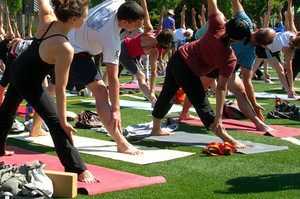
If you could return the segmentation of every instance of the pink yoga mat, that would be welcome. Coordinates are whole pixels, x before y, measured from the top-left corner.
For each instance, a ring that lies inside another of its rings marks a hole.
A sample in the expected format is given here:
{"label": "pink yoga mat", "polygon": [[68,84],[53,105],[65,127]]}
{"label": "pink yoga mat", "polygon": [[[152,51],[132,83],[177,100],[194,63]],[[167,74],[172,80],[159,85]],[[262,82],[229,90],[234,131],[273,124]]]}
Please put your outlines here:
{"label": "pink yoga mat", "polygon": [[[106,168],[92,165],[86,164],[87,167],[95,177],[99,177],[102,181],[100,183],[90,184],[78,182],[78,189],[85,189],[88,195],[93,195],[102,193],[115,191],[144,186],[161,183],[165,183],[166,179],[160,176],[152,177],[146,177],[134,174],[129,173]],[[7,164],[15,164],[18,166],[20,166],[27,162],[38,160],[46,164],[45,170],[64,171],[64,169],[59,160],[58,157],[39,153],[19,148],[8,146],[5,150],[12,150],[16,153],[12,156],[1,157],[0,160]]]}
{"label": "pink yoga mat", "polygon": [[[267,125],[274,129],[278,131],[279,132],[269,132],[257,131],[254,124],[251,122],[240,121],[236,120],[228,119],[223,119],[222,123],[226,129],[235,130],[251,133],[259,134],[264,135],[270,135],[272,136],[281,138],[288,137],[300,136],[300,129],[298,128],[287,127],[283,126],[275,125]],[[182,120],[181,122],[183,123],[203,126],[203,123],[199,120],[194,119],[192,120]]]}
{"label": "pink yoga mat", "polygon": [[[131,84],[123,83],[125,84],[120,84],[120,88],[129,89],[139,89],[139,85],[137,84]],[[162,88],[163,87],[155,87],[155,91],[161,92]]]}

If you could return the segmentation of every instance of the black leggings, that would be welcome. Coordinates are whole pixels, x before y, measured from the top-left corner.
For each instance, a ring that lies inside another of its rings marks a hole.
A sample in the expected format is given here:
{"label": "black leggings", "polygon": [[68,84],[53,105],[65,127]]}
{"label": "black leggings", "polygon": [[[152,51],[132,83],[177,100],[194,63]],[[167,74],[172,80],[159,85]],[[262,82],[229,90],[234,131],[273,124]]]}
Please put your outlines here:
{"label": "black leggings", "polygon": [[188,97],[190,101],[194,107],[201,120],[207,129],[214,122],[215,116],[209,102],[207,97],[202,83],[199,77],[195,75],[186,63],[178,50],[171,58],[169,61],[166,75],[163,88],[160,94],[153,110],[152,114],[155,118],[162,119],[167,114],[170,109],[172,105],[172,100],[179,88],[181,87]]}
{"label": "black leggings", "polygon": [[297,76],[300,70],[300,49],[297,49],[294,56],[292,64],[293,76],[294,81]]}
{"label": "black leggings", "polygon": [[19,77],[17,81],[12,81],[9,86],[7,92],[5,99],[3,103],[0,108],[0,154],[4,154],[5,143],[6,139],[14,120],[19,104],[25,99],[34,109],[41,117],[45,122],[49,128],[51,136],[55,146],[56,152],[62,164],[67,172],[74,172],[79,174],[87,169],[83,162],[80,155],[76,149],[72,146],[66,134],[59,123],[59,119],[55,102],[50,94],[44,86],[42,82],[44,78],[42,78],[37,82],[35,78],[31,78],[25,76],[21,80]]}

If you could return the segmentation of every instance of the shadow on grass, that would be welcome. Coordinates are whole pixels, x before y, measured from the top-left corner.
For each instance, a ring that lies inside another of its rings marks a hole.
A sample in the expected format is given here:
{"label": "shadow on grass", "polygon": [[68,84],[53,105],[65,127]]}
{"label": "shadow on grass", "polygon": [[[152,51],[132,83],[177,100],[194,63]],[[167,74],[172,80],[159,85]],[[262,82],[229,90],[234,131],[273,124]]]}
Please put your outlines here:
{"label": "shadow on grass", "polygon": [[300,189],[300,173],[295,173],[293,174],[277,174],[263,175],[252,177],[241,177],[233,179],[227,181],[227,184],[231,185],[232,187],[228,189],[229,190],[225,192],[223,191],[216,191],[217,193],[230,194],[248,194],[252,193],[269,192],[285,190]]}

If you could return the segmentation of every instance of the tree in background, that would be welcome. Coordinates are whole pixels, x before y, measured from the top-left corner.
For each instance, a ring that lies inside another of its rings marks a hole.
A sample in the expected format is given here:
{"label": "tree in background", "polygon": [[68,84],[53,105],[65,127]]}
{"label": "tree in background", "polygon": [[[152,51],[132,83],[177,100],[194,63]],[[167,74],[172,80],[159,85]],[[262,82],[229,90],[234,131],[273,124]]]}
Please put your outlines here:
{"label": "tree in background", "polygon": [[21,10],[22,6],[22,0],[8,0],[7,3],[7,4],[9,7],[10,16],[13,17],[14,17],[19,10]]}

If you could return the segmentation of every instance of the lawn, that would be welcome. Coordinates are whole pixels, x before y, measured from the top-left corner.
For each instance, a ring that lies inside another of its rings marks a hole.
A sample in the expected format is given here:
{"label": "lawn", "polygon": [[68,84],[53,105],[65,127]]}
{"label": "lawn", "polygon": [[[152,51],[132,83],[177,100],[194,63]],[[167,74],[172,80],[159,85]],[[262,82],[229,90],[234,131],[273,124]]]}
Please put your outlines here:
{"label": "lawn", "polygon": [[[228,130],[229,134],[236,139],[281,146],[288,146],[290,150],[249,155],[237,154],[230,156],[211,157],[203,154],[201,148],[164,143],[146,140],[134,144],[190,152],[195,152],[195,155],[184,158],[158,163],[147,165],[140,165],[82,154],[83,159],[86,163],[132,173],[145,176],[162,176],[166,178],[167,183],[101,194],[99,195],[89,196],[79,193],[77,198],[123,198],[223,198],[236,198],[240,199],[247,198],[300,198],[300,146],[291,143],[278,138],[236,131]],[[121,108],[122,120],[122,127],[151,121],[150,111],[137,110],[126,108]],[[78,101],[87,97],[68,97],[67,109],[76,113],[86,110],[95,110],[95,106],[90,104],[82,103]],[[56,155],[54,149],[10,139],[8,139],[7,144],[52,155]],[[254,84],[255,92],[270,92],[283,94],[285,93],[279,85]],[[265,123],[300,128],[300,119],[296,120],[280,119],[266,119]],[[112,140],[105,135],[92,130],[88,130],[78,129],[77,136],[82,136],[105,140]],[[202,127],[180,124],[179,130],[190,132],[212,135],[214,134]],[[257,99],[266,110],[264,113],[265,119],[268,111],[274,108],[274,99]],[[120,82],[126,82],[130,81],[130,76],[121,76]],[[296,90],[300,96],[300,82],[295,82]],[[294,103],[300,106],[300,102],[290,101],[290,103]],[[157,82],[163,81],[163,78],[158,78]],[[121,99],[133,99],[121,96]],[[18,118],[19,121],[24,121],[24,118]],[[271,69],[270,74],[276,76]],[[75,126],[75,121],[70,123]],[[136,95],[142,96],[140,93]],[[235,99],[231,97],[227,99]]]}

